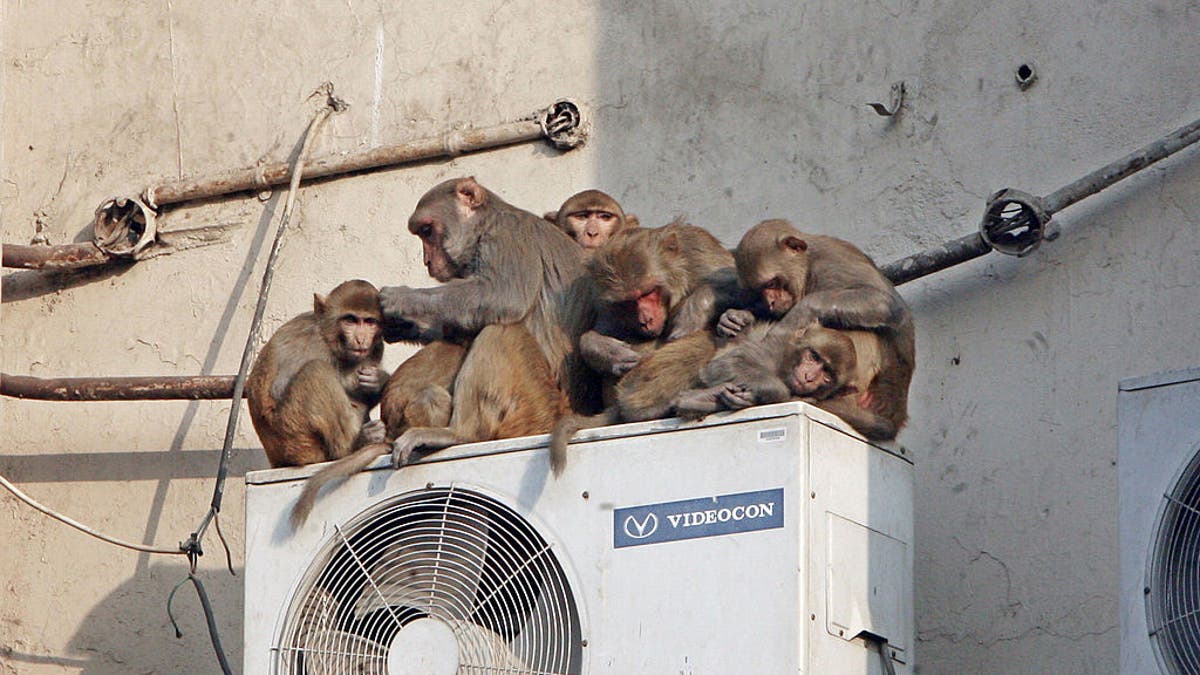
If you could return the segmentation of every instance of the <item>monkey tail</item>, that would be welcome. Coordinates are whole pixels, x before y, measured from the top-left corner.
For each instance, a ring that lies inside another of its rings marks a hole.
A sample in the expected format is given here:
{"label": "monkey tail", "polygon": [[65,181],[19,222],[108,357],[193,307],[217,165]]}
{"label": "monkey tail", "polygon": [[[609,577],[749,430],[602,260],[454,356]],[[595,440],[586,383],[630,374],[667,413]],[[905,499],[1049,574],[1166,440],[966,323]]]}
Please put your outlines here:
{"label": "monkey tail", "polygon": [[364,469],[382,454],[390,453],[392,449],[388,443],[369,443],[351,454],[339,459],[325,467],[308,479],[297,501],[292,510],[290,518],[293,528],[297,529],[304,524],[314,505],[317,495],[323,486],[334,479],[348,477]]}
{"label": "monkey tail", "polygon": [[559,476],[565,468],[567,463],[567,447],[572,437],[580,430],[613,424],[620,421],[619,409],[614,405],[597,414],[589,416],[570,414],[560,418],[551,432],[549,444],[551,469],[555,477]]}

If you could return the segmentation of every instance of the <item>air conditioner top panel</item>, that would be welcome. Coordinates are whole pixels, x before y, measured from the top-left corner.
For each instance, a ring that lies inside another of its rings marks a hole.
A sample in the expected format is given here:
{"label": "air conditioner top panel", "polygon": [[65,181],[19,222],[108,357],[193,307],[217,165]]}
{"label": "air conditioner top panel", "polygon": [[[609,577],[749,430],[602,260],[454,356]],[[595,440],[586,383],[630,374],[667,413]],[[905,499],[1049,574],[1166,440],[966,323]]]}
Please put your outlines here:
{"label": "air conditioner top panel", "polygon": [[[794,415],[803,415],[812,420],[860,439],[864,438],[838,417],[812,405],[801,402],[787,402],[753,407],[743,410],[711,415],[699,421],[691,422],[676,418],[669,418],[609,426],[580,431],[571,442],[594,441],[644,435],[684,429],[722,426],[734,423]],[[546,446],[549,436],[539,435],[458,445],[417,459],[412,463],[421,464],[515,451]],[[306,479],[321,469],[322,463],[301,467],[290,467],[247,472],[245,479],[247,484],[255,485]],[[898,444],[873,442],[872,445],[911,464],[912,460],[905,449]],[[391,468],[391,456],[381,455],[367,470]]]}
{"label": "air conditioner top panel", "polygon": [[1119,391],[1134,391],[1156,387],[1183,383],[1200,380],[1200,367],[1194,367],[1186,369],[1166,371],[1149,375],[1127,378],[1120,381],[1119,386]]}

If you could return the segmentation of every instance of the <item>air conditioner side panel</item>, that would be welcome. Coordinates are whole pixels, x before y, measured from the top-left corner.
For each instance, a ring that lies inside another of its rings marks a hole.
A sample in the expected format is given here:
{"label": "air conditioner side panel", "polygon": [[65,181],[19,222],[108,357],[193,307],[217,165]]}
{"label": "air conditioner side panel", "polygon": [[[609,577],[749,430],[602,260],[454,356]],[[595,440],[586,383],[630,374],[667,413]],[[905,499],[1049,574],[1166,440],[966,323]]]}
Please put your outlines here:
{"label": "air conditioner side panel", "polygon": [[808,574],[810,611],[807,617],[812,651],[810,664],[813,673],[853,672],[858,673],[884,672],[876,638],[886,638],[896,673],[912,672],[914,623],[912,597],[913,561],[913,471],[910,463],[815,421],[809,427],[810,466]]}

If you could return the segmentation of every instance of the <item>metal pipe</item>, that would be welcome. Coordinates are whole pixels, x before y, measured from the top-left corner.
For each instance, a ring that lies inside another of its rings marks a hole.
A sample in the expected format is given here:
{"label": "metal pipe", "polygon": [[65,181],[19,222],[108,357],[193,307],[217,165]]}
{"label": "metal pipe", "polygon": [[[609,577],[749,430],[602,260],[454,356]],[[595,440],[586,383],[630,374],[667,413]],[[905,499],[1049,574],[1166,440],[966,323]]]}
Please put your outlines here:
{"label": "metal pipe", "polygon": [[0,374],[0,395],[24,399],[59,401],[103,401],[231,399],[235,379],[231,376],[173,376],[44,378]]}
{"label": "metal pipe", "polygon": [[[329,156],[307,161],[304,174],[307,180],[462,154],[545,138],[564,149],[577,146],[585,140],[586,134],[579,108],[570,100],[562,100],[521,120],[490,127],[450,131],[439,136],[375,148],[357,154]],[[207,177],[182,180],[150,187],[144,193],[145,202],[155,208],[165,205],[282,185],[290,181],[292,165],[286,161],[261,166],[231,171]]]}
{"label": "metal pipe", "polygon": [[109,254],[103,251],[92,242],[51,246],[3,244],[0,248],[2,252],[2,264],[4,268],[18,268],[40,270],[66,270],[93,266],[108,263],[113,259]]}
{"label": "metal pipe", "polygon": [[[1046,220],[1038,225],[1044,225],[1054,214],[1195,143],[1200,140],[1200,118],[1186,125],[1122,158],[1107,165],[1053,192],[1044,198],[1033,198],[1034,206],[1044,212]],[[881,270],[896,286],[984,255],[992,249],[980,233],[975,233],[926,250],[882,266]],[[993,211],[993,202],[1007,191],[1000,191],[989,200],[988,211]]]}
{"label": "metal pipe", "polygon": [[[163,253],[156,225],[156,212],[165,205],[210,198],[287,184],[291,178],[291,163],[279,162],[261,166],[230,171],[206,177],[180,180],[148,187],[141,199],[118,197],[108,199],[98,207],[93,224],[94,242],[51,247],[3,244],[3,266],[7,268],[48,269],[71,269],[107,264],[120,259],[135,259]],[[351,174],[369,170],[495,148],[544,138],[560,149],[574,148],[586,141],[589,128],[579,107],[565,98],[518,121],[487,127],[449,131],[439,136],[380,147],[356,154],[329,156],[307,162],[304,178],[309,179]]]}

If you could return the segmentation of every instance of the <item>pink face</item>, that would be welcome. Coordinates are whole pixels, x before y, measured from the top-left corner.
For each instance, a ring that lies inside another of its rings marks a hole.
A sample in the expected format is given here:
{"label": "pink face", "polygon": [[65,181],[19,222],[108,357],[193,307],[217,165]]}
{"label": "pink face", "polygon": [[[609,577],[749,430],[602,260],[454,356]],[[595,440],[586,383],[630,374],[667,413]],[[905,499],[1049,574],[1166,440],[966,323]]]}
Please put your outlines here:
{"label": "pink face", "polygon": [[619,223],[618,215],[605,210],[588,209],[569,213],[566,217],[567,224],[571,231],[573,237],[584,249],[594,249],[604,244],[611,236]]}
{"label": "pink face", "polygon": [[626,301],[618,303],[614,308],[617,316],[624,320],[631,332],[646,338],[655,338],[661,335],[665,328],[668,313],[666,299],[660,287],[655,286]]}
{"label": "pink face", "polygon": [[828,364],[811,349],[805,349],[798,362],[791,370],[788,385],[790,390],[797,396],[814,396],[822,393],[834,384],[835,380]]}

